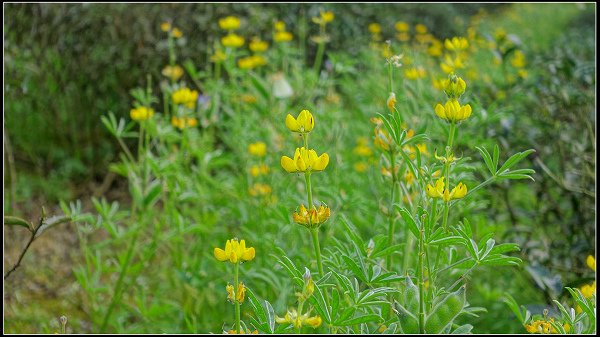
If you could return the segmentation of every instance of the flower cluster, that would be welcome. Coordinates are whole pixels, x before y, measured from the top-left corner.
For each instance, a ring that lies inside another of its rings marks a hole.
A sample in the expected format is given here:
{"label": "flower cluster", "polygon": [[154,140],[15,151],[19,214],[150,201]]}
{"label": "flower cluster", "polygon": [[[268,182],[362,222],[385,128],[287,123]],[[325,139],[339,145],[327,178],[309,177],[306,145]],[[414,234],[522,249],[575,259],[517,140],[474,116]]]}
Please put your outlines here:
{"label": "flower cluster", "polygon": [[452,74],[443,82],[444,90],[448,98],[447,102],[443,105],[438,103],[435,107],[434,111],[437,116],[446,121],[453,124],[458,123],[470,117],[472,113],[472,107],[468,104],[461,106],[458,100],[466,90],[466,84],[463,79],[453,74]]}
{"label": "flower cluster", "polygon": [[151,108],[144,106],[140,106],[136,108],[130,110],[130,116],[133,120],[138,121],[144,121],[150,118],[154,115],[154,110]]}
{"label": "flower cluster", "polygon": [[255,248],[251,247],[246,247],[245,240],[237,241],[239,239],[236,238],[226,241],[225,249],[218,248],[214,248],[214,255],[216,259],[222,262],[226,262],[228,261],[234,264],[250,261],[255,258]]}
{"label": "flower cluster", "polygon": [[440,198],[447,202],[451,200],[463,198],[467,193],[467,187],[461,182],[450,191],[445,187],[444,177],[442,177],[436,181],[434,186],[427,184],[426,189],[426,193],[428,197],[435,198]]}

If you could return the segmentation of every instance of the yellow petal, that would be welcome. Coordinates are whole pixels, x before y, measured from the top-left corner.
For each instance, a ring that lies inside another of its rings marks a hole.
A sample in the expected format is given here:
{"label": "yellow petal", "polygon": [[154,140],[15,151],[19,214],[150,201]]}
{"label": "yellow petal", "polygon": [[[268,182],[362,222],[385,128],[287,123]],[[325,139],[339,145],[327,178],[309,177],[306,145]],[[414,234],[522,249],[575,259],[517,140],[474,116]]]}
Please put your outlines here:
{"label": "yellow petal", "polygon": [[435,112],[437,116],[443,119],[447,119],[444,107],[440,104],[438,103],[435,108]]}
{"label": "yellow petal", "polygon": [[305,172],[307,168],[307,164],[302,155],[300,155],[296,158],[295,163],[296,166],[298,171],[303,172]]}
{"label": "yellow petal", "polygon": [[218,248],[214,248],[214,255],[217,260],[223,262],[228,260],[229,259],[226,253],[223,249]]}
{"label": "yellow petal", "polygon": [[281,164],[284,169],[285,170],[290,173],[294,173],[298,172],[294,160],[286,156],[282,156],[281,160]]}
{"label": "yellow petal", "polygon": [[591,255],[589,255],[586,260],[586,263],[588,267],[594,271],[596,271],[596,265],[595,258]]}
{"label": "yellow petal", "polygon": [[242,260],[247,261],[254,259],[255,255],[255,249],[254,247],[250,247],[244,251],[242,256]]}
{"label": "yellow petal", "polygon": [[286,117],[285,124],[288,129],[293,132],[299,132],[300,130],[300,126],[298,122],[292,115],[288,114]]}
{"label": "yellow petal", "polygon": [[312,169],[315,171],[320,171],[324,170],[327,166],[329,162],[329,157],[327,153],[323,153],[316,161]]}

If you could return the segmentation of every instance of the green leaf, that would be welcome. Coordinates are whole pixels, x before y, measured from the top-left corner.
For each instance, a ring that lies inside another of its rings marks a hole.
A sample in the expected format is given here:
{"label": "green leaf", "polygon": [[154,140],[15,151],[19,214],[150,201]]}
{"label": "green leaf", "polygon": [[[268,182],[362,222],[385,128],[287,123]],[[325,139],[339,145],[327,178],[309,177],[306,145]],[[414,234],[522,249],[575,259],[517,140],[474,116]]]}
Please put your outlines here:
{"label": "green leaf", "polygon": [[460,326],[453,331],[452,330],[452,334],[470,334],[470,333],[473,328],[473,326],[469,324],[465,324]]}
{"label": "green leaf", "polygon": [[4,225],[19,226],[25,227],[26,228],[31,231],[32,230],[32,226],[30,223],[23,219],[13,216],[4,216]]}
{"label": "green leaf", "polygon": [[54,216],[50,218],[46,219],[37,231],[35,238],[39,237],[40,235],[48,229],[62,223],[70,222],[71,221],[71,217],[62,215],[58,216]]}
{"label": "green leaf", "polygon": [[369,283],[368,282],[365,271],[361,270],[354,260],[345,255],[341,257],[344,261],[346,265],[353,273],[356,277],[365,283]]}
{"label": "green leaf", "polygon": [[496,175],[496,171],[493,164],[493,161],[488,151],[483,147],[476,147],[479,151],[483,158],[492,176]]}
{"label": "green leaf", "polygon": [[493,155],[493,167],[496,172],[498,166],[499,156],[499,148],[497,144],[494,146]]}
{"label": "green leaf", "polygon": [[522,152],[519,152],[511,156],[501,167],[497,172],[502,173],[509,169],[530,154],[536,151],[532,149],[527,150]]}
{"label": "green leaf", "polygon": [[429,244],[434,245],[446,246],[455,244],[459,244],[464,245],[466,240],[462,237],[458,236],[448,236],[450,237],[446,237],[439,239],[430,241]]}
{"label": "green leaf", "polygon": [[521,264],[522,260],[518,258],[501,255],[498,255],[498,257],[495,253],[494,255],[488,255],[487,258],[479,262],[482,265],[495,266],[506,265],[510,265],[517,266]]}
{"label": "green leaf", "polygon": [[342,326],[348,326],[369,322],[378,322],[382,321],[381,317],[379,315],[373,314],[368,314],[366,315],[365,315],[353,318],[340,322],[335,325]]}
{"label": "green leaf", "polygon": [[524,179],[529,179],[533,181],[535,181],[534,178],[528,175],[524,174],[513,174],[509,172],[510,173],[506,173],[498,175],[498,178],[507,179],[517,180]]}
{"label": "green leaf", "polygon": [[416,238],[419,238],[420,236],[419,230],[414,220],[409,212],[404,208],[399,207],[399,205],[395,205],[395,207],[398,211],[403,219],[405,223]]}
{"label": "green leaf", "polygon": [[145,207],[149,207],[153,205],[155,203],[159,196],[162,191],[162,185],[160,181],[158,180],[153,180],[148,187],[147,193],[145,198],[144,199],[144,205]]}
{"label": "green leaf", "polygon": [[250,76],[252,83],[254,86],[267,101],[269,98],[269,93],[267,89],[266,90],[266,86],[263,82],[262,79],[258,78],[254,73],[248,73],[252,76]]}
{"label": "green leaf", "polygon": [[520,248],[518,244],[512,243],[504,243],[497,245],[491,250],[490,254],[501,254],[514,251],[520,251]]}

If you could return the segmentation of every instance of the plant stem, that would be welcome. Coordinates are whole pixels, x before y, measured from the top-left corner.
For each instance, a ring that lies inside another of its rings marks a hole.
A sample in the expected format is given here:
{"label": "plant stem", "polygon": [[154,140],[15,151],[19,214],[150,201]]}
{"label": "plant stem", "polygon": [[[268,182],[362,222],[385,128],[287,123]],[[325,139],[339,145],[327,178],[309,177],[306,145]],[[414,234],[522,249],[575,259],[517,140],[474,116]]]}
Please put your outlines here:
{"label": "plant stem", "polygon": [[[395,173],[395,158],[393,149],[390,150],[391,164],[391,170],[392,180],[390,201],[390,205],[388,211],[389,222],[388,227],[388,246],[393,246],[393,241],[395,229],[395,218],[393,208],[395,197],[396,174]],[[387,256],[387,268],[390,272],[392,265],[392,256],[391,254]]]}
{"label": "plant stem", "polygon": [[[235,308],[236,324],[235,328],[238,334],[241,334],[241,328],[240,319],[241,313],[240,304],[237,300],[237,292],[235,298]],[[234,288],[236,293],[239,289],[238,287],[239,283],[239,262],[234,265]]]}
{"label": "plant stem", "polygon": [[[314,65],[314,70],[317,74],[317,78],[319,75],[325,47],[325,43],[326,42],[322,41],[318,44],[318,48],[316,57]],[[325,25],[321,23],[320,28],[320,36],[323,37],[325,36]]]}
{"label": "plant stem", "polygon": [[9,270],[7,272],[4,276],[4,280],[6,280],[8,276],[18,268],[25,254],[28,250],[30,246],[35,239],[36,235],[38,231],[42,226],[44,222],[44,218],[40,218],[39,224],[38,225],[35,229],[31,229],[31,224],[29,228],[31,234],[30,238],[24,249],[21,253],[15,265]]}
{"label": "plant stem", "polygon": [[418,262],[419,264],[418,280],[419,290],[419,311],[418,315],[419,327],[419,334],[424,334],[425,312],[424,284],[424,258],[424,235],[423,228],[420,229]]}

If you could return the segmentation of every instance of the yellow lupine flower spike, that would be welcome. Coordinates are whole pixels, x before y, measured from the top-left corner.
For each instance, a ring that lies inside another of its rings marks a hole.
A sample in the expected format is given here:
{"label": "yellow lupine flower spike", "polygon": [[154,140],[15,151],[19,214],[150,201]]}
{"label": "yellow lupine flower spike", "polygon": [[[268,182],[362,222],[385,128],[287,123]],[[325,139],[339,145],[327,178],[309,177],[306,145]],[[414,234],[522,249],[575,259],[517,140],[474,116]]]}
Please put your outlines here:
{"label": "yellow lupine flower spike", "polygon": [[227,17],[219,19],[218,24],[219,22],[219,26],[221,29],[230,31],[238,29],[240,26],[240,19],[234,16],[227,16]]}
{"label": "yellow lupine flower spike", "polygon": [[300,112],[297,118],[294,118],[290,113],[286,117],[285,124],[288,129],[293,132],[303,133],[307,133],[311,131],[314,127],[315,122],[313,117],[309,110],[304,109]]}
{"label": "yellow lupine flower spike", "polygon": [[142,121],[146,120],[150,118],[154,115],[154,110],[151,108],[143,106],[141,106],[130,110],[130,116],[133,120],[138,121]]}
{"label": "yellow lupine flower spike", "polygon": [[435,112],[437,116],[449,122],[455,122],[453,123],[461,122],[471,116],[472,110],[471,105],[467,104],[461,107],[459,102],[455,99],[449,99],[444,106],[437,104],[435,108]]}
{"label": "yellow lupine flower spike", "polygon": [[303,147],[296,149],[293,159],[286,156],[282,156],[281,161],[281,165],[286,171],[290,173],[305,172],[320,171],[324,170],[327,166],[329,162],[329,157],[327,153],[324,153],[320,156],[318,156],[315,150],[308,150]]}
{"label": "yellow lupine flower spike", "polygon": [[222,262],[228,261],[235,264],[235,263],[249,261],[255,258],[255,248],[253,247],[246,248],[245,240],[237,241],[239,240],[235,239],[227,240],[224,250],[220,248],[214,248],[214,255],[216,259]]}

